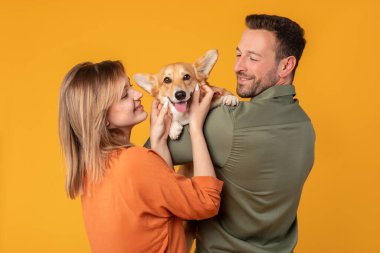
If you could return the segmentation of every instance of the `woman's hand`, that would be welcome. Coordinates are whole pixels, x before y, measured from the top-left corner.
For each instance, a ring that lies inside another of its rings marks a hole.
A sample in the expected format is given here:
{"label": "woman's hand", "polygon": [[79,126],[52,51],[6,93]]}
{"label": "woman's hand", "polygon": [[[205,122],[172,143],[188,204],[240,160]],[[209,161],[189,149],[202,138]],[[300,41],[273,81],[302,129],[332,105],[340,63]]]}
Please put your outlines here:
{"label": "woman's hand", "polygon": [[169,167],[173,168],[172,161],[167,144],[167,140],[169,131],[171,124],[172,118],[170,113],[168,109],[168,101],[165,102],[164,106],[161,105],[159,101],[155,99],[152,104],[151,115],[150,137],[151,145],[151,149],[157,153],[165,160]]}
{"label": "woman's hand", "polygon": [[207,85],[203,85],[204,91],[205,91],[205,95],[200,102],[200,88],[198,84],[197,85],[194,91],[192,101],[190,106],[189,119],[189,128],[190,134],[198,133],[199,132],[203,132],[203,125],[206,117],[210,109],[211,103],[214,93],[212,89]]}
{"label": "woman's hand", "polygon": [[155,99],[152,104],[151,114],[150,129],[150,137],[152,145],[153,147],[153,143],[156,144],[166,144],[170,127],[171,123],[171,115],[169,111],[168,113],[168,102],[167,100],[163,106],[162,106],[159,101],[160,100]]}

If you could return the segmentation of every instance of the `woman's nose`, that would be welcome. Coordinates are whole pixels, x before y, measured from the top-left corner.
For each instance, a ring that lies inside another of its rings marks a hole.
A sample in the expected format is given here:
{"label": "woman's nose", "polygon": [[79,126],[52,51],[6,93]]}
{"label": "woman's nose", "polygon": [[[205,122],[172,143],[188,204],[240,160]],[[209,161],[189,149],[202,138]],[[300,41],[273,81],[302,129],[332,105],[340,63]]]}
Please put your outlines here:
{"label": "woman's nose", "polygon": [[133,88],[134,96],[133,94],[134,100],[140,100],[138,99],[142,98],[143,94],[140,92],[134,89]]}

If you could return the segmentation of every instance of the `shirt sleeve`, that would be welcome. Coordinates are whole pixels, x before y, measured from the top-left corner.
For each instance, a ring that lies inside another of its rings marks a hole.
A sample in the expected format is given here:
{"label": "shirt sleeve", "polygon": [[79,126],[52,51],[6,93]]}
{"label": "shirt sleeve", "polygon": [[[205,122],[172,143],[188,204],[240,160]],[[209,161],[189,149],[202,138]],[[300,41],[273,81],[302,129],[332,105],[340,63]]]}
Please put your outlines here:
{"label": "shirt sleeve", "polygon": [[204,176],[194,177],[190,179],[176,173],[172,170],[158,154],[151,150],[147,150],[136,160],[127,184],[128,191],[124,194],[132,194],[136,202],[147,212],[160,217],[169,217],[173,215],[186,220],[197,220],[209,218],[217,214],[220,206],[220,195],[222,188],[223,182],[214,177]]}
{"label": "shirt sleeve", "polygon": [[[218,106],[210,111],[204,125],[204,131],[205,137],[212,161],[214,165],[221,167],[225,164],[231,151],[234,125],[233,114],[235,107],[223,106]],[[188,129],[188,124],[183,128],[183,132],[178,140],[169,140],[168,145],[172,159],[174,165],[182,165],[193,161],[191,141]],[[150,147],[150,142],[149,140],[145,143],[145,147]]]}

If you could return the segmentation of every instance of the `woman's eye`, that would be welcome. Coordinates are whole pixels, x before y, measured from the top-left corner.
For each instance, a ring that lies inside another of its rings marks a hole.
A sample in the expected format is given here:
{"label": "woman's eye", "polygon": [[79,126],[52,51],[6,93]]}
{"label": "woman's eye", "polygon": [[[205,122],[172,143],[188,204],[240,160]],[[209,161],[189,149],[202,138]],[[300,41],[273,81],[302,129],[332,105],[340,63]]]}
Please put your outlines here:
{"label": "woman's eye", "polygon": [[190,75],[186,74],[183,76],[183,80],[189,80],[190,79]]}
{"label": "woman's eye", "polygon": [[164,83],[168,84],[172,82],[172,81],[169,77],[165,77],[164,79]]}
{"label": "woman's eye", "polygon": [[124,93],[126,94],[123,94],[121,98],[124,99],[128,97],[128,92]]}

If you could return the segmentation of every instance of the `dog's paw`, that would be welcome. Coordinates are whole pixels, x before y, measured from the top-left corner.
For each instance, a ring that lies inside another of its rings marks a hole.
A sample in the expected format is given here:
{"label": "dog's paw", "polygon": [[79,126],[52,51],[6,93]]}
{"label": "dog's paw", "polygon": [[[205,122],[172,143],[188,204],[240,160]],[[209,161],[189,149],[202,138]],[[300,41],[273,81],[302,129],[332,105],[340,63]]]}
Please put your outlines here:
{"label": "dog's paw", "polygon": [[237,106],[239,103],[239,101],[237,97],[232,95],[226,95],[222,97],[222,104],[224,105],[233,106]]}
{"label": "dog's paw", "polygon": [[182,131],[183,127],[182,125],[177,122],[173,122],[171,126],[169,131],[169,135],[170,139],[175,140],[177,140],[179,137]]}

